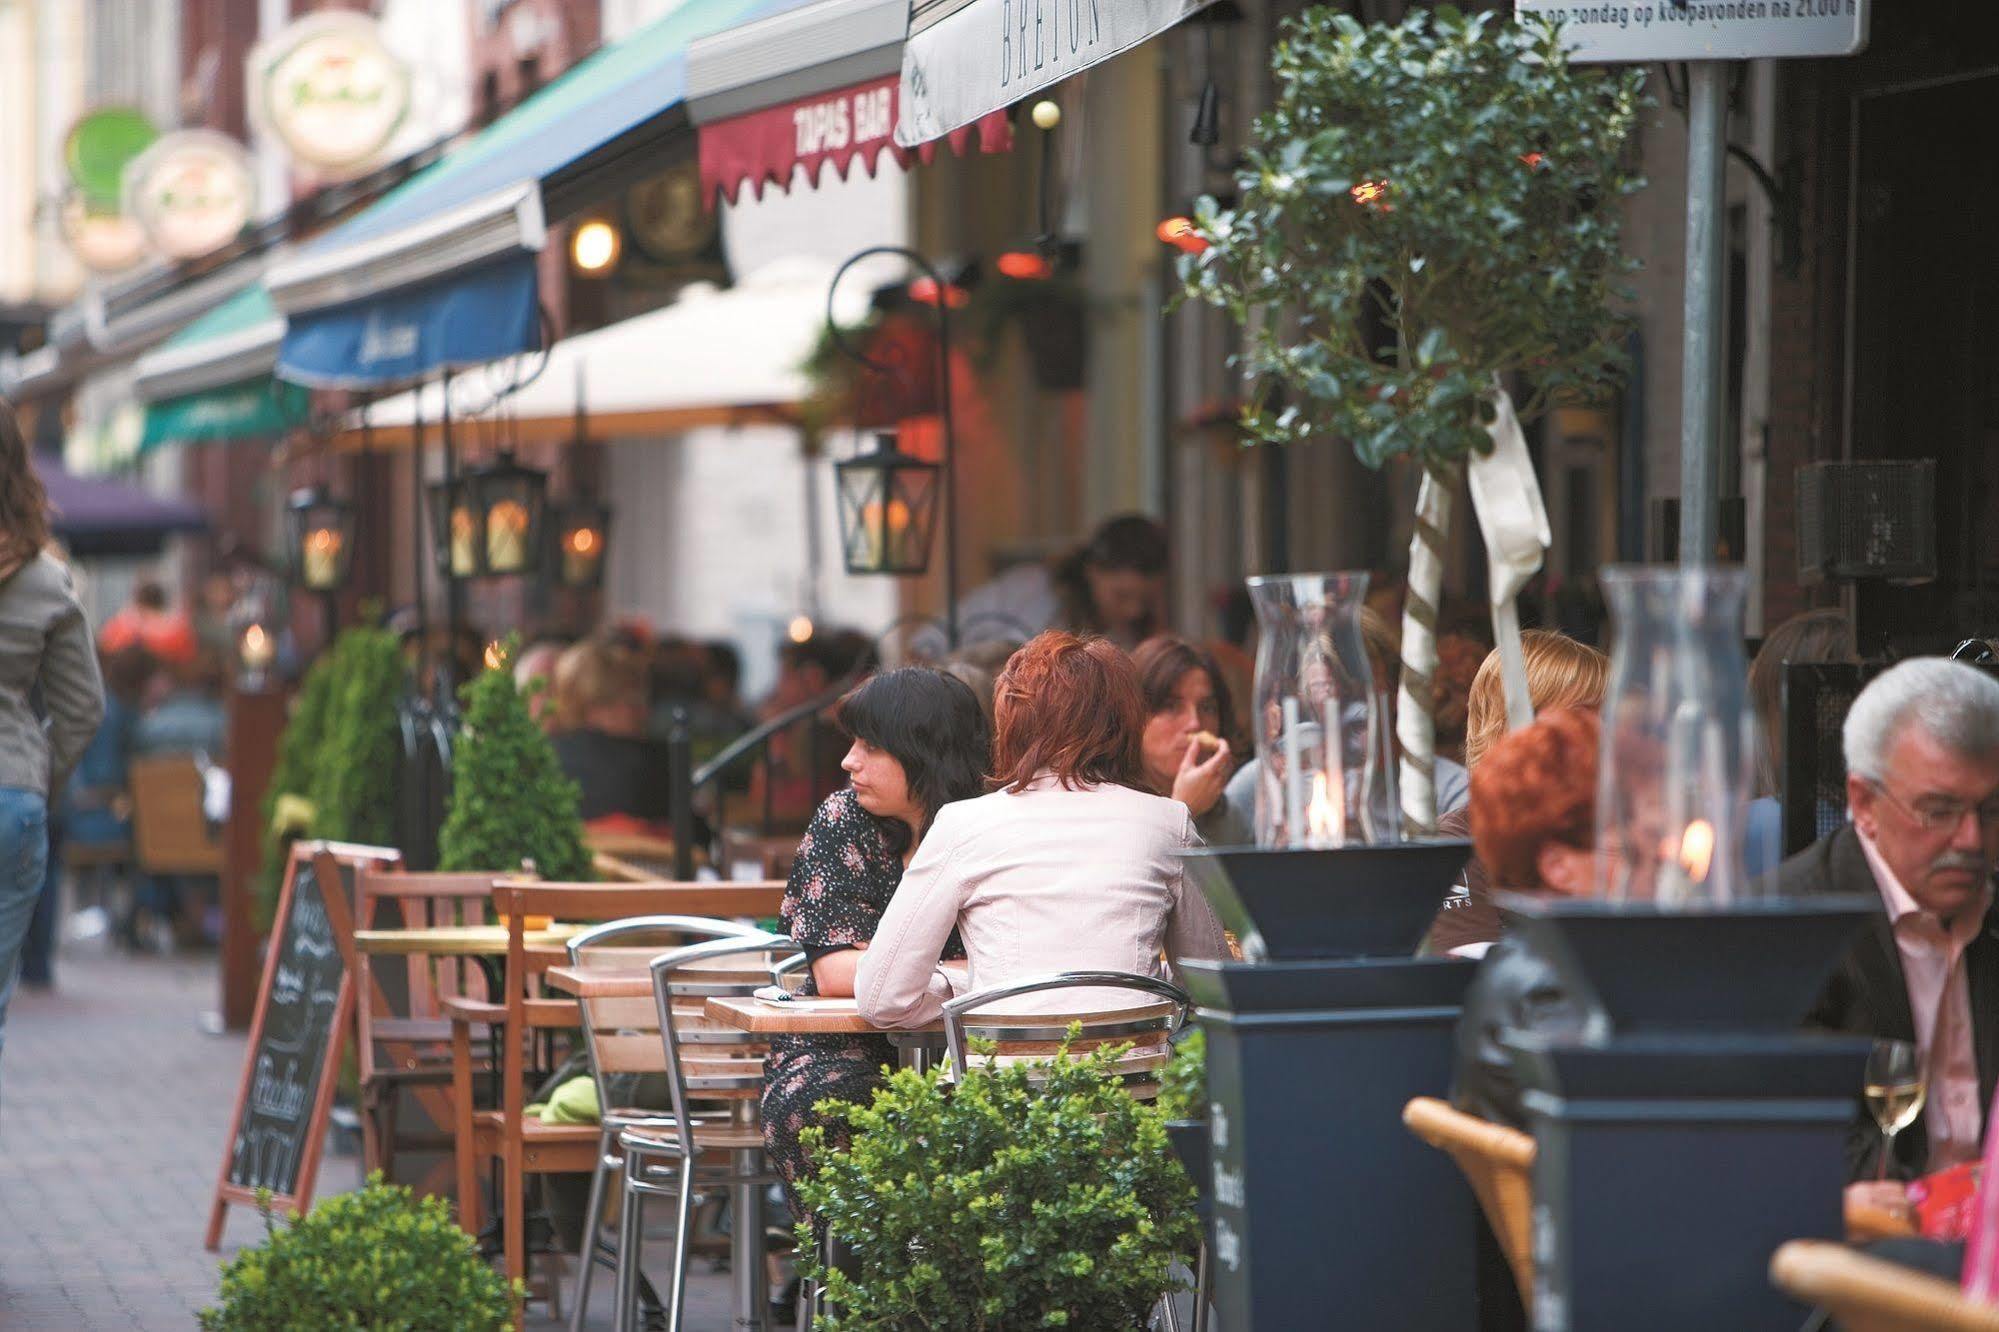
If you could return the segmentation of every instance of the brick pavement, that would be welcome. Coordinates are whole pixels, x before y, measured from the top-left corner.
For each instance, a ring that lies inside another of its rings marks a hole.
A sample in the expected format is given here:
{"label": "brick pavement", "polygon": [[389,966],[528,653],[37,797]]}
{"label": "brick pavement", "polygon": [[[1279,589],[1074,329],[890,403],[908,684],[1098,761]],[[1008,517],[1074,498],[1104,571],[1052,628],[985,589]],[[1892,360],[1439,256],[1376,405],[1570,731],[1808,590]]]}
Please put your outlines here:
{"label": "brick pavement", "polygon": [[[70,953],[60,960],[55,994],[19,993],[9,1016],[0,1074],[0,1258],[0,1329],[10,1332],[189,1328],[218,1289],[218,1260],[201,1246],[228,1116],[241,1074],[243,1038],[204,1034],[200,1018],[217,1000],[213,957],[161,960]],[[687,1325],[693,1330],[729,1327],[727,1277],[698,1271],[690,1283]],[[262,1237],[261,1223],[252,1210],[231,1207],[221,1258]],[[358,1161],[331,1155],[321,1164],[320,1194],[357,1185]],[[608,1273],[600,1271],[590,1326],[609,1328]],[[663,1245],[649,1245],[649,1271],[665,1273]],[[529,1328],[554,1327],[544,1319],[530,1319]]]}

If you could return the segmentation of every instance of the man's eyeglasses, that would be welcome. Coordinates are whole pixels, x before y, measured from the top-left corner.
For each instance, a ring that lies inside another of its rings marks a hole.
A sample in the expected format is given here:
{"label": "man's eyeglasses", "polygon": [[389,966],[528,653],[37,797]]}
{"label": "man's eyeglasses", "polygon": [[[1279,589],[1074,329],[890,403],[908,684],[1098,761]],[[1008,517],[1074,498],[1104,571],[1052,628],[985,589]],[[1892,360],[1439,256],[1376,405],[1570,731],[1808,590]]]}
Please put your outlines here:
{"label": "man's eyeglasses", "polygon": [[1999,828],[1999,795],[1975,805],[1940,797],[1923,797],[1912,803],[1899,796],[1883,782],[1870,779],[1869,784],[1929,833],[1940,834],[1956,831],[1968,814],[1974,814],[1981,829],[1988,832]]}

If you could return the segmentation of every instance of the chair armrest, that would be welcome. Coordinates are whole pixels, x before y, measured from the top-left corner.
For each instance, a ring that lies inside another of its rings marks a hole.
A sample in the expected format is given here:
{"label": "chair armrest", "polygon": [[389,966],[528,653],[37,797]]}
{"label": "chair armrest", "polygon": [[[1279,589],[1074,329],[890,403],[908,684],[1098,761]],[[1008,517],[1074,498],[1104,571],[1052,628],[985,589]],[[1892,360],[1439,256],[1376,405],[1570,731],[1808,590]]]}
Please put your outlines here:
{"label": "chair armrest", "polygon": [[505,1005],[456,995],[443,997],[440,1001],[440,1010],[455,1024],[483,1024],[504,1026],[508,1019],[508,1011]]}

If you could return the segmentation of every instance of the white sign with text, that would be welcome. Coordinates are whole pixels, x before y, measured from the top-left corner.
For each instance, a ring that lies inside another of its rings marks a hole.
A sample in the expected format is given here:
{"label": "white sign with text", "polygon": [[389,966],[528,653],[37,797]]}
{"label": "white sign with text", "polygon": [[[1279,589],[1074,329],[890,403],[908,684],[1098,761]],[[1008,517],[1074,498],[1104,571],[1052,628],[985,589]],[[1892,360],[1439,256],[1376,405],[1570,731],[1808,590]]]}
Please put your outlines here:
{"label": "white sign with text", "polygon": [[1204,7],[1212,0],[912,0],[909,30],[904,46],[897,144],[910,148],[943,136],[1140,43]]}
{"label": "white sign with text", "polygon": [[1518,15],[1538,15],[1561,23],[1574,60],[1585,63],[1835,57],[1855,54],[1867,44],[1870,0],[1515,0]]}

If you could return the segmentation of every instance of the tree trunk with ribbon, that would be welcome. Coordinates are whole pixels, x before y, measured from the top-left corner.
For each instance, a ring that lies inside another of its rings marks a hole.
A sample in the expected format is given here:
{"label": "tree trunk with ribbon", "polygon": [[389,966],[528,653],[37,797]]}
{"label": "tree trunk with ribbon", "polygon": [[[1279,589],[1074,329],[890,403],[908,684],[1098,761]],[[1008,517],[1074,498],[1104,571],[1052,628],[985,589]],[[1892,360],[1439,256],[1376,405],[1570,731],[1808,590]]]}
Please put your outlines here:
{"label": "tree trunk with ribbon", "polygon": [[1434,828],[1436,818],[1434,676],[1438,664],[1437,629],[1443,577],[1443,550],[1449,535],[1453,500],[1460,471],[1458,464],[1437,463],[1426,467],[1419,490],[1415,528],[1409,551],[1410,562],[1402,622],[1399,699],[1395,726],[1400,749],[1399,798],[1406,832],[1426,832]]}

